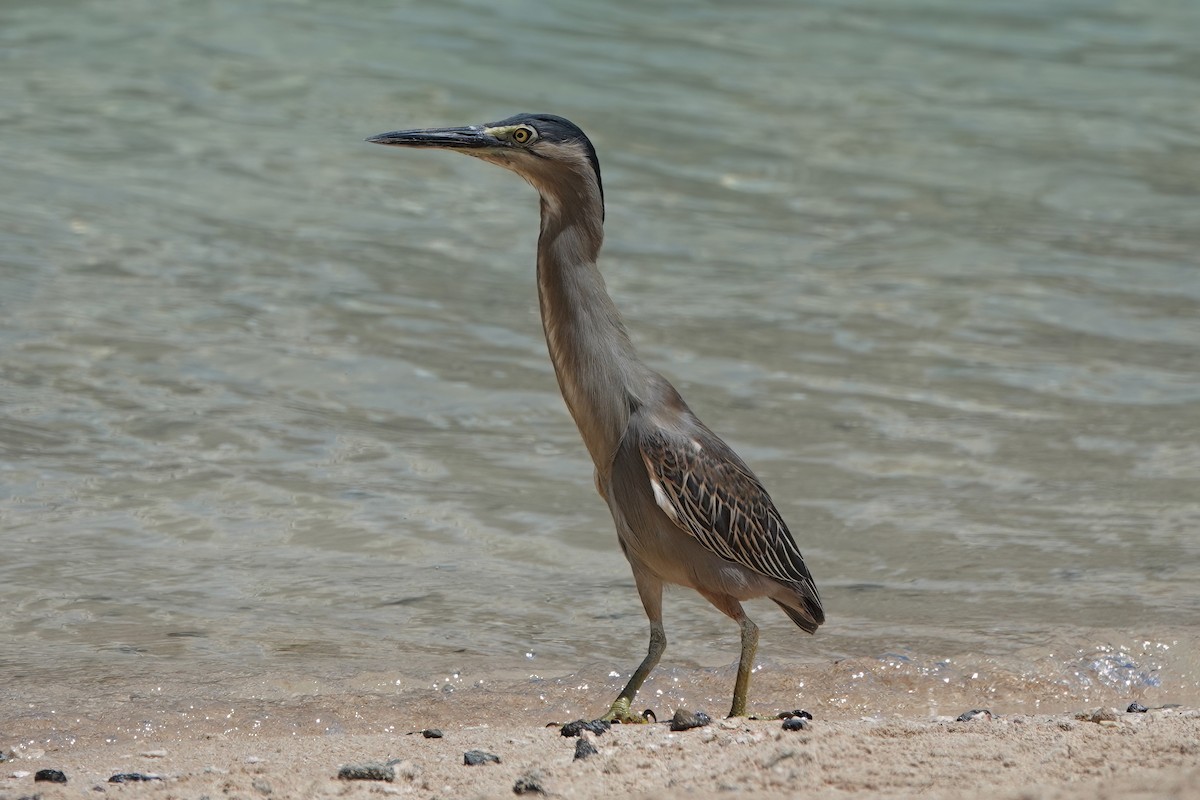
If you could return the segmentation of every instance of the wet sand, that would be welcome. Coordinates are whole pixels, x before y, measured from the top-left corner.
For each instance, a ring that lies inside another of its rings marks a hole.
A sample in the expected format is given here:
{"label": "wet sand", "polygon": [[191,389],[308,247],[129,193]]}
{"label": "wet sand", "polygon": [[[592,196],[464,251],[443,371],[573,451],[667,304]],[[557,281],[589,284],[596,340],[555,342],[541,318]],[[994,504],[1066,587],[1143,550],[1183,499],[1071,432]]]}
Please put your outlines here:
{"label": "wet sand", "polygon": [[[286,687],[276,687],[275,696],[236,703],[190,702],[184,685],[99,703],[85,697],[53,709],[41,702],[0,718],[0,747],[9,759],[0,764],[0,798],[96,796],[96,787],[121,796],[175,798],[226,797],[370,797],[393,794],[427,798],[511,797],[519,781],[531,794],[535,785],[552,797],[812,797],[1187,798],[1200,796],[1200,710],[1173,707],[1135,714],[1115,707],[1098,715],[1094,708],[1048,713],[998,713],[967,722],[913,711],[812,708],[815,718],[806,730],[786,731],[779,720],[716,720],[708,727],[673,733],[667,723],[616,727],[588,737],[598,753],[575,761],[577,739],[563,737],[555,724],[569,722],[587,690],[538,693],[526,685],[493,689],[411,692],[388,698],[373,692],[286,696]],[[342,765],[390,764],[392,781],[339,780]],[[500,763],[466,767],[462,758],[471,749],[498,755]],[[155,775],[163,780],[117,785],[107,782],[116,773]],[[68,783],[33,782],[43,768],[63,771]],[[425,738],[421,729],[440,728],[443,738]],[[673,708],[659,697],[660,716],[665,719]]]}

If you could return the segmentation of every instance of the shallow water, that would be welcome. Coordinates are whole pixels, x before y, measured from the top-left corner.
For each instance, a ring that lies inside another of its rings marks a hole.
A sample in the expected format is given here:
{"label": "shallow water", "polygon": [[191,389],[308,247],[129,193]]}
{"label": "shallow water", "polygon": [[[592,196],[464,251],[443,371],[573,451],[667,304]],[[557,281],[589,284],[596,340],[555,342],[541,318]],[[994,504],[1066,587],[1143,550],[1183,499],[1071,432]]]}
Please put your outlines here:
{"label": "shallow water", "polygon": [[[1200,8],[1189,2],[774,3],[648,8],[639,3],[343,5],[317,2],[7,3],[1,10],[0,258],[0,695],[11,710],[65,702],[68,686],[100,701],[163,685],[189,687],[218,706],[227,695],[276,697],[332,691],[439,691],[498,679],[561,699],[585,684],[608,694],[644,652],[645,618],[545,354],[533,292],[537,196],[513,175],[460,157],[368,147],[362,138],[391,128],[491,121],[519,110],[559,112],[584,126],[598,147],[608,200],[604,273],[644,358],[674,381],[700,416],[739,450],[771,490],[820,584],[830,621],[811,639],[769,605],[755,605],[766,686],[831,706],[862,710],[899,695],[973,697],[983,674],[979,698],[1034,705],[1141,697],[1164,703],[1200,700],[1200,359],[1200,43]],[[667,595],[668,658],[653,690],[724,697],[737,629],[692,593]]]}

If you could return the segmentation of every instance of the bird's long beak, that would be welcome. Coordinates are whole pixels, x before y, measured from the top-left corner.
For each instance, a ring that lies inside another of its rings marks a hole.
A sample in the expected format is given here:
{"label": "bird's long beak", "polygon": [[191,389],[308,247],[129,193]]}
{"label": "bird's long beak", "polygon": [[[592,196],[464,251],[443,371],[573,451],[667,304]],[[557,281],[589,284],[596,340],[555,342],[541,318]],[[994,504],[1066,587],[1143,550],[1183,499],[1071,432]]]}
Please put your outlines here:
{"label": "bird's long beak", "polygon": [[429,148],[473,149],[497,146],[498,141],[481,126],[458,127],[397,131],[389,132],[370,137],[365,141],[384,145]]}

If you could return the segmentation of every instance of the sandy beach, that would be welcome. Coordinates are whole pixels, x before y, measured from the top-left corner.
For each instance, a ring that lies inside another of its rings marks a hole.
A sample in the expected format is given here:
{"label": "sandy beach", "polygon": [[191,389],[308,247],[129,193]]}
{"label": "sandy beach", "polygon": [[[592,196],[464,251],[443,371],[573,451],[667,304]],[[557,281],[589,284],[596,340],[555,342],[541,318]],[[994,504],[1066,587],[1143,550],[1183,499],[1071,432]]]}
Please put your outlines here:
{"label": "sandy beach", "polygon": [[[505,797],[520,793],[558,797],[805,797],[940,798],[1200,798],[1200,711],[1190,708],[1153,708],[1143,714],[1104,706],[1052,713],[997,713],[959,722],[954,716],[880,710],[872,714],[816,706],[806,729],[786,731],[779,720],[714,719],[709,726],[674,733],[666,720],[672,706],[659,702],[661,722],[582,735],[597,752],[576,760],[579,740],[560,733],[582,695],[542,693],[539,704],[521,703],[529,686],[409,694],[390,701],[372,692],[264,698],[238,703],[189,703],[184,687],[95,705],[82,698],[57,710],[36,702],[26,712],[0,721],[0,798],[64,798],[110,794],[167,798],[238,797],[367,797],[395,795],[429,798]],[[339,780],[339,770],[346,766],[378,766],[389,780]],[[474,749],[495,755],[500,762],[467,767],[463,754]],[[35,780],[38,771],[61,770],[66,784]],[[111,776],[133,773],[155,778],[144,782],[111,783]],[[427,738],[421,731],[439,729],[441,738]]]}

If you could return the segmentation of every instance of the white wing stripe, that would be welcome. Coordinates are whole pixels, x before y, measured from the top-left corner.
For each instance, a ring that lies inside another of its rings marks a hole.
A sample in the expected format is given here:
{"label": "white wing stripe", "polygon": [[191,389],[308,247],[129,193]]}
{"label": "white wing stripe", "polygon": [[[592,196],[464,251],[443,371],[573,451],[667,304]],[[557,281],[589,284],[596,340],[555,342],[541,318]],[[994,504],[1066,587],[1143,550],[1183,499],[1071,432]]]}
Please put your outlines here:
{"label": "white wing stripe", "polygon": [[676,510],[667,496],[658,480],[651,476],[650,481],[655,499],[656,503],[672,520],[677,522],[678,518]]}

